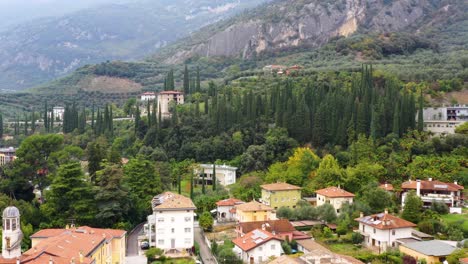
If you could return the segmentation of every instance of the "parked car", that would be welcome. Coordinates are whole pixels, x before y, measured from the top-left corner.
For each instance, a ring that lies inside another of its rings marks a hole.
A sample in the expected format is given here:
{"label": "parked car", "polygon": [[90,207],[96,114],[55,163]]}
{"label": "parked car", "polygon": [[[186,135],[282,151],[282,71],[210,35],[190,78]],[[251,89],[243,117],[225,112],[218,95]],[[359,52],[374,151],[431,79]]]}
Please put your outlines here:
{"label": "parked car", "polygon": [[141,249],[144,250],[149,249],[149,242],[147,241],[143,241],[140,246]]}

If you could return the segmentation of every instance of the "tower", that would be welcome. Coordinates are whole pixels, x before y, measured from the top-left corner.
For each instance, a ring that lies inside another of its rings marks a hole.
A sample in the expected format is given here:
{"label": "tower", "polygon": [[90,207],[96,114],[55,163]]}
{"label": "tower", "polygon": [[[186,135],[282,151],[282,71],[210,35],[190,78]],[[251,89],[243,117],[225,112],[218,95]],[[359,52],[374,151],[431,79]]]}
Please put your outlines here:
{"label": "tower", "polygon": [[21,256],[21,245],[23,234],[21,230],[20,221],[20,214],[19,209],[13,206],[9,206],[3,211],[2,218],[3,222],[2,239],[2,257],[6,259],[12,259],[17,258]]}

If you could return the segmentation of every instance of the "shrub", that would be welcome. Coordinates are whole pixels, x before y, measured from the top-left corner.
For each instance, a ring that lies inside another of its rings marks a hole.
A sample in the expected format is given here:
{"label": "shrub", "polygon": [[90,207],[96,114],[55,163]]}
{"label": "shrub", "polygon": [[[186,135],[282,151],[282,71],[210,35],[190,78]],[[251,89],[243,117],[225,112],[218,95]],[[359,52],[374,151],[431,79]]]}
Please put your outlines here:
{"label": "shrub", "polygon": [[353,244],[361,244],[364,240],[363,234],[362,236],[361,234],[357,232],[353,232],[353,234],[351,236],[351,240]]}

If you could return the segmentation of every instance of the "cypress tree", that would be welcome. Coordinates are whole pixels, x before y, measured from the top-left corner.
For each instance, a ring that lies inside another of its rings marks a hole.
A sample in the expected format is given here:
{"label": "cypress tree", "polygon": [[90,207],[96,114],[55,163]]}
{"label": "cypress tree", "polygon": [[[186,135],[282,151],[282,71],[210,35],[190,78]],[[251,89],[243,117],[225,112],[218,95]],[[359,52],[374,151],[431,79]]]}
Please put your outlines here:
{"label": "cypress tree", "polygon": [[49,132],[52,132],[53,134],[54,130],[53,130],[54,128],[54,123],[55,119],[54,121],[55,118],[53,117],[53,113],[51,113],[50,124],[48,126]]}
{"label": "cypress tree", "polygon": [[91,122],[91,128],[94,129],[95,123],[95,107],[94,102],[92,106]]}
{"label": "cypress tree", "polygon": [[214,192],[216,189],[217,180],[216,177],[216,166],[214,162],[213,165],[212,180],[212,188]]}
{"label": "cypress tree", "polygon": [[205,97],[204,102],[204,114],[207,115],[208,115],[209,111],[209,104],[208,97]]}
{"label": "cypress tree", "polygon": [[152,110],[151,121],[153,126],[156,126],[157,124],[157,102],[155,99],[153,102]]}
{"label": "cypress tree", "polygon": [[161,106],[159,103],[158,108],[159,108],[158,111],[159,109],[158,114],[158,125],[160,129],[162,122],[162,113]]}
{"label": "cypress tree", "polygon": [[186,95],[190,94],[190,80],[188,68],[186,63],[185,65],[184,74],[183,84],[184,92]]}
{"label": "cypress tree", "polygon": [[181,173],[178,173],[177,179],[178,187],[178,194],[181,194]]}
{"label": "cypress tree", "polygon": [[190,199],[192,199],[193,201],[194,195],[194,188],[193,184],[194,185],[193,173],[192,171],[190,178]]}
{"label": "cypress tree", "polygon": [[418,110],[418,121],[417,126],[419,132],[423,131],[424,127],[423,112],[424,104],[422,88],[421,88],[420,92]]}
{"label": "cypress tree", "polygon": [[136,137],[139,133],[139,126],[141,118],[140,115],[140,111],[138,105],[136,106],[135,115],[135,122],[134,126],[135,124],[134,131]]}
{"label": "cypress tree", "polygon": [[197,65],[196,81],[196,87],[195,91],[197,92],[201,92],[201,88],[200,73],[199,67]]}
{"label": "cypress tree", "polygon": [[147,102],[147,117],[148,127],[151,127],[152,126],[151,121],[151,107],[149,99]]}
{"label": "cypress tree", "polygon": [[400,102],[398,101],[395,106],[395,108],[393,114],[393,122],[392,131],[395,135],[399,136],[400,134]]}
{"label": "cypress tree", "polygon": [[205,173],[202,172],[202,194],[206,194],[205,185]]}
{"label": "cypress tree", "polygon": [[45,101],[44,106],[43,120],[45,129],[46,134],[48,131],[49,133],[49,129],[48,114],[48,106],[47,101]]}
{"label": "cypress tree", "polygon": [[24,125],[24,135],[27,136],[28,134],[28,118],[26,113],[24,116],[25,120]]}
{"label": "cypress tree", "polygon": [[4,129],[3,126],[3,117],[1,113],[0,114],[0,139],[3,138]]}
{"label": "cypress tree", "polygon": [[31,133],[33,134],[35,133],[36,125],[36,119],[35,112],[33,109],[31,116]]}

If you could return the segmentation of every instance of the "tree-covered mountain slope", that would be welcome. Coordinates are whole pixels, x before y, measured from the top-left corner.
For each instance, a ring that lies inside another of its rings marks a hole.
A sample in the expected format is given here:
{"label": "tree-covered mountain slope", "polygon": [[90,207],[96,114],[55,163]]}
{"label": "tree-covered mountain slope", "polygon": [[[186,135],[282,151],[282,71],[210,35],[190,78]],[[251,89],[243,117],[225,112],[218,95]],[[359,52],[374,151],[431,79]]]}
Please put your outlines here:
{"label": "tree-covered mountain slope", "polygon": [[108,60],[132,60],[141,58],[202,27],[229,17],[243,10],[260,4],[266,0],[219,0],[215,1],[205,0],[163,0],[159,1],[139,0],[133,2],[117,4],[110,4],[78,11],[61,17],[41,18],[12,27],[0,33],[0,89],[7,90],[15,90],[35,86],[70,73],[78,67],[87,64],[97,63]]}

